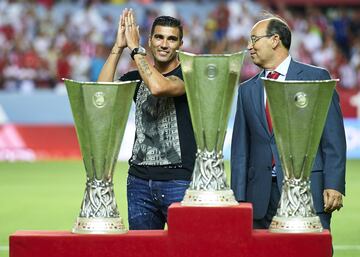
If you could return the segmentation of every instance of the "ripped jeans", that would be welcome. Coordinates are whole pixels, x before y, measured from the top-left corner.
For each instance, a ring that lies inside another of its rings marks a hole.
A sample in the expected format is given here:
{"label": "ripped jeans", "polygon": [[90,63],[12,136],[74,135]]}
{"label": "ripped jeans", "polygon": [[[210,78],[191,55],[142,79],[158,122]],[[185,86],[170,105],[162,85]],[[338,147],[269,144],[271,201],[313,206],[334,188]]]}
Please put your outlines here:
{"label": "ripped jeans", "polygon": [[186,190],[190,183],[190,181],[184,180],[167,180],[163,181],[157,180],[145,180],[129,174],[127,181],[127,192],[128,210],[129,230],[147,230],[164,229],[167,218],[168,207],[173,203],[182,201]]}

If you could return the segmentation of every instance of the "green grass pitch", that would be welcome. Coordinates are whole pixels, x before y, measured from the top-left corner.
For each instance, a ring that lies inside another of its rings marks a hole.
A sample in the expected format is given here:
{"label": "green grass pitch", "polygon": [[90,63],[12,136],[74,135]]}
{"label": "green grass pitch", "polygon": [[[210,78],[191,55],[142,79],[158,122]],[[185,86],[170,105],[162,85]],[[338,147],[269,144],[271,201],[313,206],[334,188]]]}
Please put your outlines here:
{"label": "green grass pitch", "polygon": [[[71,230],[79,211],[84,192],[86,179],[84,167],[81,161],[60,161],[58,162],[36,162],[32,163],[16,162],[12,163],[0,162],[0,256],[8,257],[8,236],[17,230]],[[347,195],[344,200],[344,208],[339,212],[333,213],[332,226],[332,233],[335,252],[334,257],[353,257],[360,256],[360,226],[359,222],[360,212],[360,201],[356,199],[360,194],[360,160],[348,160],[347,165]],[[127,162],[118,162],[114,177],[114,188],[120,213],[127,227],[126,181],[127,173]],[[227,162],[226,169],[230,170]]]}

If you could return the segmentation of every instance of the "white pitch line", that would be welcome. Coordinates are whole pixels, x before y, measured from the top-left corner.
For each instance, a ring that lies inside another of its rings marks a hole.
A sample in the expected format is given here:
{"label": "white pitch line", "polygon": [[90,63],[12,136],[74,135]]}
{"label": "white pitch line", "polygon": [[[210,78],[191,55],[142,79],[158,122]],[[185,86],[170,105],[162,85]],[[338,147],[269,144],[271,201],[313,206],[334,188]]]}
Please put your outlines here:
{"label": "white pitch line", "polygon": [[351,250],[360,251],[360,245],[334,245],[334,249],[337,250]]}
{"label": "white pitch line", "polygon": [[6,246],[0,245],[0,252],[3,251],[9,251],[9,246]]}

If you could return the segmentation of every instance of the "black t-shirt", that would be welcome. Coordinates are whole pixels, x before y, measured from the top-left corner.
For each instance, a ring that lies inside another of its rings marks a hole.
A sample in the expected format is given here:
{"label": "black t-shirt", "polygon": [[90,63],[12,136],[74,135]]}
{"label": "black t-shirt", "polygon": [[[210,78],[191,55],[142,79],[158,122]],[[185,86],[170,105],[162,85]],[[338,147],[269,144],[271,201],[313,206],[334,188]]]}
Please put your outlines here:
{"label": "black t-shirt", "polygon": [[[152,95],[147,87],[142,80],[138,71],[132,71],[123,75],[120,80],[124,81],[131,80],[140,80],[136,88],[134,99],[136,107],[135,121],[136,125],[136,131],[134,144],[131,157],[129,161],[129,174],[145,179],[160,180],[171,180],[175,179],[184,180],[190,180],[193,171],[196,151],[196,145],[191,120],[187,99],[185,94],[177,97],[156,97]],[[173,75],[183,79],[180,65],[172,71],[163,76],[169,76]]]}

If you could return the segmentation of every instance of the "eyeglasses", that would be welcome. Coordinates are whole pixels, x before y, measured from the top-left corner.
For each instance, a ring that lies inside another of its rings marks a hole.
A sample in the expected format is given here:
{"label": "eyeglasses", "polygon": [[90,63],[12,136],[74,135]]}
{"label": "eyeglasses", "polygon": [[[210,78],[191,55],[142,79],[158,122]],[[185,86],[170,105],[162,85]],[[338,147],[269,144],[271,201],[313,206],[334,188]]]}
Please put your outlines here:
{"label": "eyeglasses", "polygon": [[252,35],[250,38],[249,43],[251,43],[253,45],[259,40],[262,38],[266,37],[270,37],[274,35],[275,34],[265,34],[267,35],[258,36]]}

